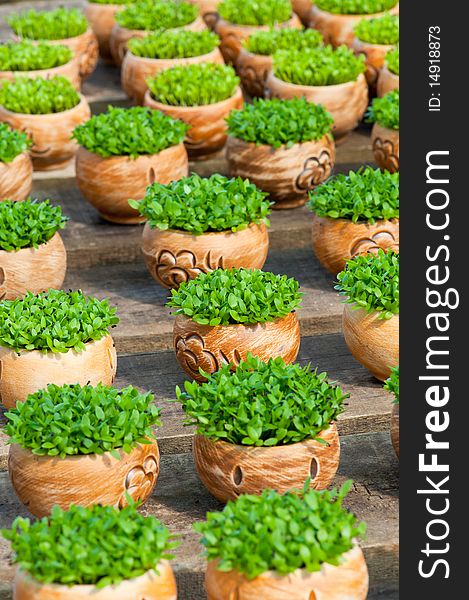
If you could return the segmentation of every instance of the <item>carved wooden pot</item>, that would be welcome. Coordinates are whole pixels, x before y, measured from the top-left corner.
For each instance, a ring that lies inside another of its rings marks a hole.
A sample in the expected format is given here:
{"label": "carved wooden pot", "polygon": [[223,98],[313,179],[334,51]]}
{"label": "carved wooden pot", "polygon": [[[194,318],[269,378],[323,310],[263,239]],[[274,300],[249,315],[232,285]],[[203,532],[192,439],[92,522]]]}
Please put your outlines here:
{"label": "carved wooden pot", "polygon": [[17,251],[8,251],[0,250],[0,300],[10,300],[25,295],[28,290],[35,294],[50,289],[61,289],[65,277],[67,260],[65,247],[60,235],[57,233],[46,243],[37,247],[24,248]]}
{"label": "carved wooden pot", "polygon": [[377,95],[380,97],[384,96],[387,93],[395,89],[399,89],[399,75],[392,73],[385,64],[381,70],[378,77],[377,84]]}
{"label": "carved wooden pot", "polygon": [[[251,36],[254,32],[265,30],[269,30],[270,26],[253,26],[232,24],[226,21],[217,15],[213,25],[214,30],[221,39],[220,48],[222,54],[227,64],[236,65],[239,52],[241,48],[241,41]],[[296,14],[293,14],[291,18],[287,21],[274,26],[275,29],[284,28],[296,28],[301,29],[302,25]]]}
{"label": "carved wooden pot", "polygon": [[188,160],[186,151],[182,143],[166,149],[155,155],[143,155],[131,160],[128,156],[119,156],[104,158],[85,149],[80,146],[76,159],[76,178],[78,187],[83,195],[99,212],[102,217],[111,222],[123,224],[130,224],[143,222],[145,218],[128,204],[129,199],[141,200],[144,196],[147,186],[156,181],[165,184],[188,175]]}
{"label": "carved wooden pot", "polygon": [[55,584],[42,584],[21,570],[17,569],[14,585],[14,600],[143,600],[177,600],[177,594],[176,581],[170,564],[165,560],[161,560],[155,570],[148,571],[141,576],[99,589],[92,585],[76,585],[70,586]]}
{"label": "carved wooden pot", "polygon": [[[127,43],[133,38],[144,38],[152,32],[145,30],[132,30],[122,27],[117,22],[111,31],[110,44],[110,49],[112,57],[116,65],[121,66],[125,55],[127,51]],[[171,31],[187,30],[194,31],[200,31],[206,28],[206,24],[200,15],[193,22],[183,27],[171,29]]]}
{"label": "carved wooden pot", "polygon": [[266,96],[288,99],[295,97],[304,97],[310,102],[323,105],[326,110],[331,114],[334,120],[333,134],[336,142],[340,141],[358,125],[362,118],[368,105],[368,88],[364,74],[360,74],[357,80],[337,85],[323,86],[305,86],[289,83],[279,79],[271,72],[268,76],[266,84]]}
{"label": "carved wooden pot", "polygon": [[193,457],[200,479],[213,496],[223,502],[234,500],[241,494],[261,494],[265,488],[271,488],[282,494],[289,491],[302,489],[307,478],[311,477],[310,487],[317,489],[326,489],[330,484],[338,468],[340,452],[340,446],[336,425],[332,424],[326,431],[321,432],[318,436],[330,445],[324,445],[312,439],[290,445],[267,447],[244,446],[211,439],[201,435],[195,435],[193,443]]}
{"label": "carved wooden pot", "polygon": [[0,401],[8,409],[13,408],[17,401],[24,401],[28,395],[46,387],[50,383],[61,385],[78,383],[82,385],[90,384],[95,385],[101,383],[108,386],[113,383],[117,367],[117,355],[112,337],[108,335],[99,340],[86,343],[86,349],[79,353],[72,349],[65,353],[42,352],[37,350],[31,351],[23,350],[16,352],[9,348],[0,346]]}
{"label": "carved wooden pot", "polygon": [[227,124],[225,119],[232,110],[241,108],[243,104],[242,91],[238,88],[233,96],[223,101],[212,104],[192,107],[167,105],[156,101],[151,97],[149,89],[145,94],[144,105],[155,110],[159,110],[173,118],[181,120],[188,124],[190,128],[186,135],[184,142],[190,160],[202,160],[222,150],[227,140]]}
{"label": "carved wooden pot", "polygon": [[258,145],[229,136],[226,155],[231,176],[247,178],[262,190],[269,193],[269,199],[276,201],[272,208],[279,209],[289,209],[304,205],[308,196],[308,191],[312,189],[330,176],[335,162],[335,145],[330,135],[325,135],[321,140],[295,144],[289,148],[285,146],[276,149],[268,145]]}
{"label": "carved wooden pot", "polygon": [[207,373],[212,373],[218,370],[224,364],[232,363],[234,369],[241,361],[246,359],[249,352],[265,361],[272,357],[281,356],[286,363],[291,363],[295,360],[298,353],[300,342],[300,327],[295,311],[286,316],[270,322],[248,325],[240,324],[209,326],[211,325],[201,325],[183,315],[177,315],[174,325],[173,334],[173,343],[178,362],[187,374],[198,382],[206,381],[199,373],[199,367]]}
{"label": "carved wooden pot", "polygon": [[372,224],[363,221],[355,223],[347,219],[334,219],[322,217],[313,214],[312,239],[313,250],[322,266],[335,275],[344,269],[347,261],[360,254],[372,253],[376,254],[380,248],[386,251],[390,250],[399,251],[399,219],[385,220],[379,220]]}
{"label": "carved wooden pot", "polygon": [[78,59],[79,63],[79,72],[81,77],[85,78],[91,74],[95,69],[97,65],[99,51],[97,38],[92,29],[88,28],[86,32],[78,36],[61,40],[48,40],[48,43],[64,45],[69,47]]}
{"label": "carved wooden pot", "polygon": [[375,160],[377,164],[381,169],[385,169],[393,173],[399,171],[399,130],[392,129],[383,127],[376,122],[373,126],[371,134],[372,147]]}
{"label": "carved wooden pot", "polygon": [[368,571],[362,551],[357,545],[342,556],[343,562],[337,566],[324,563],[320,571],[310,573],[303,569],[299,569],[288,575],[283,576],[273,571],[268,571],[251,580],[237,571],[224,572],[217,569],[217,561],[212,561],[208,563],[205,579],[208,600],[230,600],[234,598],[241,600],[301,600],[366,600],[368,591]]}
{"label": "carved wooden pot", "polygon": [[216,47],[212,52],[203,55],[185,58],[169,59],[154,59],[135,56],[130,50],[126,53],[122,64],[121,75],[122,88],[129,98],[134,100],[138,104],[143,104],[145,93],[148,89],[147,82],[148,78],[153,77],[160,71],[171,68],[178,65],[186,65],[202,63],[214,63],[223,64],[223,59],[219,50]]}
{"label": "carved wooden pot", "polygon": [[[325,44],[332,44],[335,48],[343,44],[350,46],[355,36],[354,29],[362,19],[371,19],[383,16],[385,12],[362,15],[353,15],[348,14],[344,15],[326,12],[320,9],[313,3],[310,9],[309,17],[307,20],[307,26],[319,30],[323,36]],[[399,4],[398,4],[387,12],[391,14],[399,14]]]}
{"label": "carved wooden pot", "polygon": [[399,419],[399,415],[400,409],[399,404],[394,404],[391,416],[391,441],[397,456],[399,459],[400,451],[400,436]]}
{"label": "carved wooden pot", "polygon": [[33,143],[30,150],[34,170],[41,171],[57,169],[67,166],[73,160],[78,148],[77,142],[70,138],[74,128],[89,119],[91,115],[90,108],[84,96],[80,96],[80,103],[72,109],[58,113],[39,115],[24,114],[12,112],[0,105],[0,121],[7,123],[12,127],[28,134]]}
{"label": "carved wooden pot", "polygon": [[15,201],[21,201],[26,199],[30,194],[32,187],[32,182],[33,168],[31,160],[28,153],[24,152],[15,157],[10,163],[4,163],[0,161],[0,201],[7,199]]}
{"label": "carved wooden pot", "polygon": [[293,0],[291,2],[293,10],[299,18],[304,27],[307,27],[309,21],[312,2],[312,0]]}
{"label": "carved wooden pot", "polygon": [[33,78],[41,77],[45,79],[49,79],[58,76],[62,76],[69,80],[78,92],[81,88],[80,63],[78,58],[74,56],[68,63],[54,68],[28,71],[0,71],[0,81],[5,80],[11,81],[20,76],[22,77]]}
{"label": "carved wooden pot", "polygon": [[196,277],[201,273],[206,273],[218,268],[248,268],[262,269],[267,257],[269,242],[268,233],[265,224],[250,224],[246,229],[235,231],[210,232],[200,235],[194,235],[185,231],[171,229],[167,230],[151,229],[147,223],[143,231],[142,248],[145,262],[151,274],[156,281],[167,288],[178,288],[180,284]]}
{"label": "carved wooden pot", "polygon": [[129,494],[133,500],[146,502],[156,482],[159,471],[159,452],[157,442],[151,439],[151,444],[139,444],[128,454],[119,449],[120,459],[115,458],[108,452],[103,454],[75,455],[62,458],[54,456],[38,456],[16,444],[10,446],[8,462],[9,475],[16,493],[21,501],[34,516],[41,518],[50,514],[52,507],[57,504],[65,511],[72,505],[89,506],[94,504],[109,505],[121,508],[127,505],[126,495]]}
{"label": "carved wooden pot", "polygon": [[125,7],[121,5],[105,4],[99,4],[87,2],[84,9],[85,15],[97,39],[99,48],[99,53],[104,60],[111,60],[110,42],[111,32],[115,24],[115,15],[118,10],[121,10]]}
{"label": "carved wooden pot", "polygon": [[363,54],[365,58],[367,68],[365,74],[366,79],[370,89],[371,95],[376,95],[377,82],[380,71],[384,65],[387,52],[393,49],[394,45],[389,45],[375,44],[364,42],[355,37],[352,42],[351,47],[357,55]]}
{"label": "carved wooden pot", "polygon": [[359,363],[370,371],[374,377],[382,381],[386,380],[391,374],[390,367],[396,367],[399,363],[399,314],[387,320],[378,318],[378,312],[368,313],[363,309],[352,309],[351,305],[345,303],[342,323],[344,338],[350,351]]}
{"label": "carved wooden pot", "polygon": [[262,98],[265,96],[265,89],[267,78],[272,68],[273,60],[271,56],[262,55],[251,53],[246,48],[241,47],[237,56],[236,67],[237,72],[240,78],[243,89],[249,96],[253,98],[257,97]]}

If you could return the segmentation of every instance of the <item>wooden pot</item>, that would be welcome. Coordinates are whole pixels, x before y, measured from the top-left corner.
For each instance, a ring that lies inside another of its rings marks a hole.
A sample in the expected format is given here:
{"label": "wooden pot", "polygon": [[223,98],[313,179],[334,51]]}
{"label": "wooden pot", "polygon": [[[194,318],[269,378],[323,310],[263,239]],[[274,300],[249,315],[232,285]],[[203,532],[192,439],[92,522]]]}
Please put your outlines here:
{"label": "wooden pot", "polygon": [[[270,26],[253,26],[232,24],[226,21],[217,15],[212,26],[215,32],[221,38],[220,49],[222,54],[227,64],[236,65],[237,60],[241,47],[241,42],[249,37],[255,32],[265,30],[269,30]],[[275,25],[273,29],[286,28],[294,28],[301,29],[302,25],[296,14],[293,14],[291,18],[286,22]]]}
{"label": "wooden pot", "polygon": [[391,250],[399,251],[399,219],[385,220],[379,220],[372,224],[362,221],[355,223],[347,219],[333,219],[313,214],[312,237],[312,243],[313,249],[321,265],[333,274],[336,275],[345,268],[346,262],[357,255],[371,253],[376,254],[381,247],[385,251]]}
{"label": "wooden pot", "polygon": [[317,489],[326,489],[331,483],[339,465],[340,445],[336,425],[334,424],[317,436],[330,444],[326,445],[312,439],[290,445],[267,447],[243,446],[221,441],[216,441],[201,435],[195,435],[193,442],[193,455],[196,468],[202,482],[212,495],[222,502],[235,499],[241,494],[261,494],[265,488],[273,489],[281,494],[294,490],[302,490],[307,477],[311,477],[310,487]]}
{"label": "wooden pot", "polygon": [[258,97],[262,99],[265,95],[265,90],[267,78],[272,68],[273,60],[271,56],[262,55],[251,53],[243,47],[241,47],[238,54],[236,64],[236,69],[241,81],[243,89],[250,97],[254,98]]}
{"label": "wooden pot", "polygon": [[118,11],[126,7],[122,5],[106,4],[99,4],[87,2],[84,9],[85,15],[97,39],[99,48],[99,53],[102,58],[108,61],[111,59],[110,42],[111,32],[115,24],[115,15]]}
{"label": "wooden pot", "polygon": [[157,442],[152,439],[150,444],[139,444],[128,454],[119,449],[120,459],[115,458],[108,452],[102,454],[74,455],[63,458],[55,456],[38,456],[16,444],[10,445],[8,463],[9,475],[16,493],[21,501],[34,516],[41,518],[50,514],[52,507],[57,504],[64,510],[68,510],[71,504],[82,506],[90,506],[94,504],[109,505],[121,508],[127,505],[127,493],[136,501],[145,502],[150,495],[159,473],[159,452]]}
{"label": "wooden pot", "polygon": [[293,0],[291,2],[293,10],[299,18],[305,29],[308,25],[310,15],[312,0]]}
{"label": "wooden pot", "polygon": [[97,65],[99,52],[98,45],[98,41],[92,29],[88,28],[86,32],[78,36],[61,40],[48,40],[48,43],[55,44],[60,44],[69,47],[77,58],[79,62],[79,72],[81,77],[85,78],[91,74],[95,69]]}
{"label": "wooden pot", "polygon": [[[112,29],[110,40],[110,49],[113,60],[117,66],[121,66],[125,55],[128,49],[127,45],[131,38],[143,38],[149,35],[152,32],[145,30],[132,30],[122,27],[117,22]],[[170,31],[186,30],[195,31],[200,31],[207,28],[202,16],[198,16],[193,22],[183,27],[171,29]]]}
{"label": "wooden pot", "polygon": [[236,571],[230,571],[226,572],[218,570],[216,561],[211,560],[208,564],[205,579],[208,600],[314,600],[366,600],[368,591],[368,572],[365,560],[361,549],[357,545],[342,556],[343,562],[337,566],[324,563],[320,571],[310,573],[303,569],[299,569],[288,575],[283,576],[273,571],[268,571],[251,580],[244,575]]}
{"label": "wooden pot", "polygon": [[383,127],[376,122],[373,126],[371,134],[372,147],[375,160],[377,164],[381,169],[385,169],[392,173],[399,171],[399,130],[392,129]]}
{"label": "wooden pot", "polygon": [[248,325],[240,324],[209,326],[211,325],[201,325],[183,315],[177,315],[174,325],[173,334],[173,343],[178,362],[187,374],[198,382],[206,381],[199,373],[199,368],[208,373],[212,373],[218,370],[224,364],[231,364],[235,368],[241,361],[246,359],[249,352],[265,361],[272,357],[281,356],[286,363],[291,363],[295,360],[298,353],[300,342],[300,327],[295,311],[286,316],[266,323]]}
{"label": "wooden pot", "polygon": [[386,54],[395,47],[392,45],[375,44],[364,42],[355,37],[352,42],[351,47],[357,55],[364,54],[367,70],[366,68],[365,76],[370,89],[370,95],[376,95],[378,76],[385,62]]}
{"label": "wooden pot", "polygon": [[387,93],[395,89],[399,89],[399,75],[392,73],[385,64],[381,70],[378,77],[377,84],[377,93],[378,97],[382,97]]}
{"label": "wooden pot", "polygon": [[176,581],[170,564],[165,560],[161,560],[155,570],[151,570],[140,576],[129,580],[125,580],[116,585],[110,585],[99,589],[92,585],[76,585],[70,586],[55,584],[42,584],[18,568],[16,572],[14,587],[14,600],[143,600],[177,600],[177,594]]}
{"label": "wooden pot", "polygon": [[247,178],[262,190],[269,193],[269,199],[276,201],[272,208],[279,209],[288,209],[304,205],[308,197],[308,191],[312,189],[330,176],[335,162],[335,145],[330,135],[325,135],[321,140],[295,144],[289,148],[285,146],[276,149],[268,145],[258,145],[229,136],[226,155],[229,169],[231,176]]}
{"label": "wooden pot", "polygon": [[50,383],[61,385],[78,383],[82,385],[90,384],[95,386],[99,383],[109,386],[113,383],[117,367],[117,356],[112,336],[108,335],[99,340],[86,343],[85,350],[79,353],[72,349],[65,353],[42,352],[38,350],[29,351],[23,350],[16,352],[9,348],[0,346],[0,401],[8,409],[13,408],[17,401],[24,401],[28,395],[46,387]]}
{"label": "wooden pot", "polygon": [[397,456],[399,459],[400,451],[400,439],[399,416],[400,408],[398,402],[397,404],[393,404],[393,408],[391,416],[391,441]]}
{"label": "wooden pot", "polygon": [[159,110],[173,118],[181,120],[188,124],[190,128],[185,138],[184,143],[190,160],[202,160],[222,150],[227,140],[227,124],[225,119],[232,110],[241,108],[243,104],[242,93],[239,86],[232,97],[217,103],[192,107],[167,105],[156,101],[151,97],[149,89],[145,94],[144,105],[155,110]]}
{"label": "wooden pot", "polygon": [[394,315],[390,320],[378,319],[378,312],[368,313],[363,309],[357,309],[349,304],[345,304],[342,323],[344,337],[349,350],[359,363],[370,371],[374,377],[382,381],[386,380],[391,374],[390,367],[396,367],[399,363],[399,315]]}
{"label": "wooden pot", "polygon": [[154,77],[159,72],[180,65],[186,65],[202,63],[212,63],[223,64],[223,59],[219,50],[216,47],[212,52],[203,55],[185,58],[167,59],[156,59],[146,58],[135,56],[130,50],[126,53],[122,63],[121,78],[122,88],[129,98],[135,101],[139,105],[143,104],[145,93],[148,89],[147,82],[148,78]]}
{"label": "wooden pot", "polygon": [[33,166],[28,152],[23,152],[17,156],[9,163],[4,163],[0,161],[0,201],[7,199],[15,201],[21,201],[27,199],[31,192],[32,184]]}
{"label": "wooden pot", "polygon": [[9,81],[13,81],[18,77],[34,78],[41,77],[45,79],[50,79],[57,76],[62,76],[69,80],[77,91],[80,91],[81,87],[80,64],[79,60],[75,55],[68,63],[54,68],[28,71],[0,71],[0,81],[6,80]]}
{"label": "wooden pot", "polygon": [[268,233],[265,224],[256,224],[252,223],[247,228],[237,231],[208,232],[201,235],[194,235],[189,232],[172,229],[167,230],[151,229],[147,223],[143,231],[142,248],[145,262],[151,274],[156,281],[167,288],[178,288],[180,284],[196,277],[201,273],[206,273],[218,268],[230,269],[237,268],[262,269],[267,257],[269,242]]}
{"label": "wooden pot", "polygon": [[25,295],[28,290],[34,294],[50,289],[61,289],[65,277],[67,260],[66,251],[61,237],[58,232],[47,242],[37,248],[31,247],[21,249],[17,251],[8,251],[0,250],[0,300],[11,300]]}
{"label": "wooden pot", "polygon": [[104,158],[85,149],[80,146],[76,159],[76,178],[78,187],[83,195],[99,212],[102,217],[110,222],[124,224],[131,224],[143,222],[145,218],[128,204],[129,199],[141,200],[144,196],[147,186],[156,181],[165,184],[188,175],[188,160],[186,151],[182,143],[168,148],[154,155],[142,155],[135,159],[124,156],[119,156]]}
{"label": "wooden pot", "polygon": [[360,74],[357,80],[337,85],[321,86],[305,86],[289,83],[279,79],[271,72],[268,76],[266,84],[266,96],[281,98],[305,97],[307,101],[322,105],[332,116],[334,120],[333,134],[336,142],[341,141],[359,124],[368,106],[368,87],[364,74]]}
{"label": "wooden pot", "polygon": [[359,15],[344,15],[326,12],[320,9],[312,3],[307,21],[307,27],[313,28],[319,30],[323,36],[325,44],[332,44],[335,48],[343,44],[350,46],[355,36],[354,29],[362,19],[368,20],[383,16],[387,13],[394,14],[399,14],[399,4],[388,11],[373,14]]}
{"label": "wooden pot", "polygon": [[58,113],[39,115],[24,114],[12,112],[0,105],[0,121],[7,123],[12,127],[28,134],[33,143],[30,150],[34,170],[43,171],[58,169],[66,166],[73,160],[78,148],[77,142],[71,138],[74,128],[89,119],[91,115],[90,108],[84,96],[80,95],[80,101],[78,105],[69,110]]}

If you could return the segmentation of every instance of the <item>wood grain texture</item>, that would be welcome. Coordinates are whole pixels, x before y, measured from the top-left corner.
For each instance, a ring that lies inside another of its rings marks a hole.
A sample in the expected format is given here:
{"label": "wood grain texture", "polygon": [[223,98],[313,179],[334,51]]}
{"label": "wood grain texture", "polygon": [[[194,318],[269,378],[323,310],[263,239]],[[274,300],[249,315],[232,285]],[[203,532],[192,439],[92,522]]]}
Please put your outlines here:
{"label": "wood grain texture", "polygon": [[333,134],[336,141],[340,141],[358,125],[362,118],[368,105],[368,88],[364,74],[360,74],[357,80],[337,85],[321,86],[305,86],[288,83],[277,78],[274,74],[269,73],[266,84],[266,95],[270,97],[284,98],[304,97],[310,102],[323,105],[332,116],[334,120]]}
{"label": "wood grain texture", "polygon": [[[128,49],[127,45],[131,38],[143,38],[152,32],[144,30],[132,30],[122,27],[117,22],[112,29],[110,39],[110,49],[113,60],[117,66],[121,66],[125,55]],[[183,27],[171,29],[170,31],[186,30],[195,31],[200,31],[206,28],[205,22],[201,16],[198,16],[193,22]]]}
{"label": "wood grain texture", "polygon": [[377,95],[380,97],[384,96],[387,93],[395,89],[399,89],[399,75],[392,73],[385,64],[381,70],[378,77],[377,84]]}
{"label": "wood grain texture", "polygon": [[265,89],[267,78],[272,68],[273,61],[272,56],[263,55],[251,53],[245,48],[241,46],[236,61],[236,70],[240,78],[243,89],[251,98],[263,98],[265,95]]}
{"label": "wood grain texture", "polygon": [[99,48],[99,53],[102,58],[106,60],[111,60],[110,42],[111,32],[115,24],[115,15],[118,10],[122,10],[123,5],[103,4],[99,4],[86,2],[84,9],[85,15],[97,39]]}
{"label": "wood grain texture", "polygon": [[78,36],[61,40],[48,40],[48,43],[64,45],[69,47],[78,59],[80,76],[84,78],[88,77],[95,69],[97,65],[99,52],[97,38],[92,29],[88,28],[86,32]]}
{"label": "wood grain texture", "polygon": [[54,584],[43,584],[37,581],[27,574],[18,569],[16,573],[14,587],[15,585],[14,600],[21,600],[160,600],[177,600],[177,594],[176,581],[170,564],[165,560],[161,560],[155,570],[151,570],[140,576],[130,580],[125,580],[118,584],[99,589],[91,585],[79,585],[69,586]]}
{"label": "wood grain texture", "polygon": [[48,456],[38,456],[16,444],[10,446],[8,465],[9,475],[16,493],[21,501],[34,516],[41,518],[50,514],[53,506],[57,504],[64,510],[68,510],[71,504],[82,506],[90,506],[94,504],[109,505],[121,508],[127,505],[127,493],[135,501],[146,502],[157,480],[160,464],[158,445],[154,439],[150,444],[139,444],[128,454],[119,449],[120,459],[115,458],[111,453],[68,456],[64,458]]}
{"label": "wood grain texture", "polygon": [[266,323],[250,325],[236,324],[224,326],[220,325],[215,326],[201,325],[182,315],[177,315],[174,325],[173,334],[173,344],[179,364],[189,376],[199,382],[206,380],[199,374],[199,367],[207,373],[212,373],[219,369],[223,364],[232,364],[234,369],[241,360],[245,360],[249,352],[265,361],[272,357],[281,356],[287,364],[295,360],[299,350],[300,340],[300,327],[295,311],[286,316]]}
{"label": "wood grain texture", "polygon": [[0,346],[0,401],[7,408],[13,408],[17,401],[24,401],[28,395],[46,387],[50,382],[58,385],[78,383],[82,385],[90,384],[95,386],[100,382],[104,385],[111,385],[115,377],[117,366],[117,356],[112,337],[108,335],[100,340],[86,343],[86,349],[79,353],[74,350],[70,350],[66,353],[43,353],[37,350],[31,351],[22,350],[16,353],[9,348]]}
{"label": "wood grain texture", "polygon": [[35,294],[50,289],[60,289],[64,281],[67,263],[66,250],[60,235],[58,231],[47,243],[41,245],[37,248],[24,248],[17,251],[8,251],[0,250],[0,300],[10,300],[23,296],[29,291]]}
{"label": "wood grain texture", "polygon": [[83,195],[99,212],[103,218],[114,223],[125,224],[139,223],[145,221],[143,217],[127,203],[129,199],[139,200],[143,198],[147,187],[154,182],[165,184],[188,175],[188,160],[186,151],[182,143],[168,148],[154,155],[142,155],[133,160],[127,156],[116,156],[105,158],[88,151],[84,147],[79,148],[76,158],[76,179],[78,187]]}
{"label": "wood grain texture", "polygon": [[[355,26],[363,19],[372,19],[385,15],[383,12],[365,15],[344,15],[331,13],[321,10],[314,4],[312,4],[307,22],[308,27],[319,30],[323,36],[326,44],[331,44],[335,47],[339,47],[342,43],[350,47],[355,36],[354,31]],[[387,12],[393,14],[399,14],[399,4]]]}
{"label": "wood grain texture", "polygon": [[214,497],[223,502],[234,500],[241,494],[261,494],[265,488],[273,489],[282,494],[290,491],[303,489],[306,479],[311,476],[310,488],[319,490],[327,488],[331,483],[339,466],[340,446],[336,425],[334,424],[317,435],[329,445],[325,445],[313,439],[284,446],[262,447],[237,445],[220,440],[216,441],[201,435],[195,435],[193,442],[193,452],[194,462],[201,481]]}
{"label": "wood grain texture", "polygon": [[399,315],[395,315],[390,319],[378,319],[378,312],[367,313],[362,309],[352,309],[350,304],[345,304],[343,318],[343,332],[346,343],[353,356],[379,380],[384,381],[391,375],[390,367],[396,367],[399,363]]}
{"label": "wood grain texture", "polygon": [[376,162],[381,169],[385,169],[393,173],[399,171],[399,130],[382,127],[379,123],[375,123],[373,126],[371,137],[374,156]]}
{"label": "wood grain texture", "polygon": [[69,110],[58,113],[39,115],[24,114],[12,112],[0,105],[0,121],[6,123],[12,127],[28,134],[32,141],[30,152],[34,170],[51,170],[60,168],[70,162],[74,157],[78,149],[78,143],[70,137],[74,128],[89,119],[91,115],[90,107],[84,96],[80,95],[80,101],[78,105]]}
{"label": "wood grain texture", "polygon": [[391,250],[399,251],[399,219],[385,220],[379,220],[372,224],[361,221],[355,223],[347,219],[333,219],[325,217],[319,217],[313,213],[312,244],[315,254],[322,266],[335,275],[344,269],[347,261],[360,254],[372,253],[376,254],[380,248],[386,251]]}
{"label": "wood grain texture", "polygon": [[29,153],[23,152],[17,156],[9,163],[4,163],[0,161],[0,200],[7,199],[17,201],[25,200],[30,195],[32,188],[32,184],[33,168]]}
{"label": "wood grain texture", "polygon": [[400,408],[398,403],[393,405],[391,420],[391,441],[398,458],[400,455],[400,431],[399,420]]}
{"label": "wood grain texture", "polygon": [[226,154],[230,175],[236,177],[247,178],[262,190],[269,193],[269,198],[275,201],[273,209],[288,209],[297,207],[305,204],[308,197],[308,191],[312,189],[325,180],[331,175],[335,160],[335,144],[330,135],[325,135],[320,140],[295,144],[289,148],[282,146],[277,149],[267,145],[259,145],[229,136]]}
{"label": "wood grain texture", "polygon": [[164,113],[175,119],[183,121],[190,126],[185,138],[184,143],[190,160],[202,160],[223,149],[227,139],[227,124],[225,120],[232,110],[241,108],[243,104],[243,96],[239,86],[233,96],[223,101],[212,104],[192,107],[178,106],[172,106],[155,101],[147,89],[144,99],[144,105]]}
{"label": "wood grain texture", "polygon": [[49,79],[58,76],[62,76],[69,80],[77,91],[80,91],[82,80],[80,74],[80,61],[78,57],[74,56],[68,63],[54,68],[28,71],[0,71],[0,81],[6,80],[8,81],[12,81],[19,76],[23,77],[32,78],[41,77],[45,79]]}
{"label": "wood grain texture", "polygon": [[[241,48],[241,42],[249,37],[255,32],[269,30],[270,26],[257,26],[239,25],[227,22],[218,15],[214,16],[211,26],[220,38],[220,49],[226,63],[236,65],[239,52]],[[297,15],[293,13],[292,17],[286,22],[275,25],[273,29],[286,28],[303,28]]]}
{"label": "wood grain texture", "polygon": [[293,10],[300,19],[301,23],[306,27],[308,26],[308,22],[310,17],[311,5],[312,4],[311,0],[293,0],[291,2]]}
{"label": "wood grain texture", "polygon": [[247,228],[237,231],[210,232],[200,235],[196,235],[179,230],[167,230],[151,229],[147,223],[143,231],[142,248],[144,259],[150,273],[157,282],[168,288],[178,288],[180,284],[196,277],[201,273],[206,273],[218,268],[251,268],[262,269],[267,257],[269,240],[266,225],[262,224],[250,224]]}
{"label": "wood grain texture", "polygon": [[374,44],[365,42],[354,36],[351,47],[357,55],[363,54],[365,58],[367,68],[365,74],[366,79],[370,89],[370,96],[376,95],[377,83],[378,77],[381,69],[384,65],[387,52],[393,49],[393,45]]}
{"label": "wood grain texture", "polygon": [[288,575],[282,576],[273,571],[268,571],[250,581],[245,575],[235,571],[224,572],[217,569],[217,561],[211,561],[208,565],[205,580],[208,600],[320,600],[366,600],[368,592],[368,569],[361,549],[357,545],[341,557],[344,562],[337,566],[324,563],[320,571],[312,573],[299,569]]}
{"label": "wood grain texture", "polygon": [[134,55],[131,51],[127,51],[123,60],[121,72],[121,80],[122,88],[129,98],[137,104],[141,105],[144,101],[145,93],[148,89],[147,80],[163,70],[171,68],[175,66],[196,64],[203,63],[212,63],[223,64],[223,58],[217,47],[208,54],[185,58],[165,59],[155,59],[142,57]]}

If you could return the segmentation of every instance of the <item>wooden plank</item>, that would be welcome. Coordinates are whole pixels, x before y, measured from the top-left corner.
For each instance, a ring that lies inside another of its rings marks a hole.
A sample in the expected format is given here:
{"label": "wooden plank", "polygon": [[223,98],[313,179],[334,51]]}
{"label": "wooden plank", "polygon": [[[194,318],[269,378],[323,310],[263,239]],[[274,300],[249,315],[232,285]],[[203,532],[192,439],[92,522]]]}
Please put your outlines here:
{"label": "wooden plank", "polygon": [[[346,403],[346,411],[339,417],[338,426],[341,436],[379,431],[389,431],[391,403],[389,394],[383,390],[382,384],[376,380],[351,356],[340,334],[303,337],[297,362],[303,365],[309,363],[328,373],[331,380],[336,381],[350,396]],[[178,364],[172,351],[126,355],[119,356],[116,386],[121,388],[132,384],[143,390],[152,390],[155,394],[157,403],[162,409],[162,426],[157,433],[158,441],[162,454],[181,454],[191,451],[193,428],[183,426],[184,414],[178,402],[174,402],[176,385],[182,387],[186,378]],[[0,470],[6,470],[8,449],[5,434],[0,431]]]}
{"label": "wooden plank", "polygon": [[[397,589],[398,567],[398,464],[387,435],[379,434],[348,436],[342,439],[341,464],[334,485],[341,485],[346,479],[354,479],[354,486],[346,501],[346,506],[367,523],[367,539],[362,543],[367,559],[372,593]],[[142,510],[146,514],[154,514],[175,533],[180,535],[181,545],[177,550],[174,565],[178,581],[179,597],[184,600],[199,600],[205,597],[202,585],[205,563],[198,540],[198,535],[193,532],[192,523],[205,519],[206,511],[220,510],[223,506],[205,490],[196,474],[191,454],[163,456],[159,479],[152,495]],[[17,499],[6,474],[0,474],[0,527],[9,527],[16,515],[28,516],[27,512]],[[3,586],[4,598],[9,598],[8,590],[13,574],[13,568],[9,563],[10,554],[8,544],[4,541],[0,541],[0,581]]]}

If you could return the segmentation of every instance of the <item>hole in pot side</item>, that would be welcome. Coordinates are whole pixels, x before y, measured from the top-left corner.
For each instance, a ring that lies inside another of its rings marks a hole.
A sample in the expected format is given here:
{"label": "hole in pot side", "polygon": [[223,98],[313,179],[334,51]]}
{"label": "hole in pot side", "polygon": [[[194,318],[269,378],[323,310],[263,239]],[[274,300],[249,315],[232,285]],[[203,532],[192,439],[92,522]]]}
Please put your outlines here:
{"label": "hole in pot side", "polygon": [[[311,458],[310,466],[310,470],[311,482],[315,482],[314,481],[319,474],[319,463],[316,457]],[[314,600],[314,596],[313,599]]]}
{"label": "hole in pot side", "polygon": [[238,464],[233,471],[232,474],[232,478],[235,485],[238,486],[242,483],[243,477],[243,473],[241,468]]}

